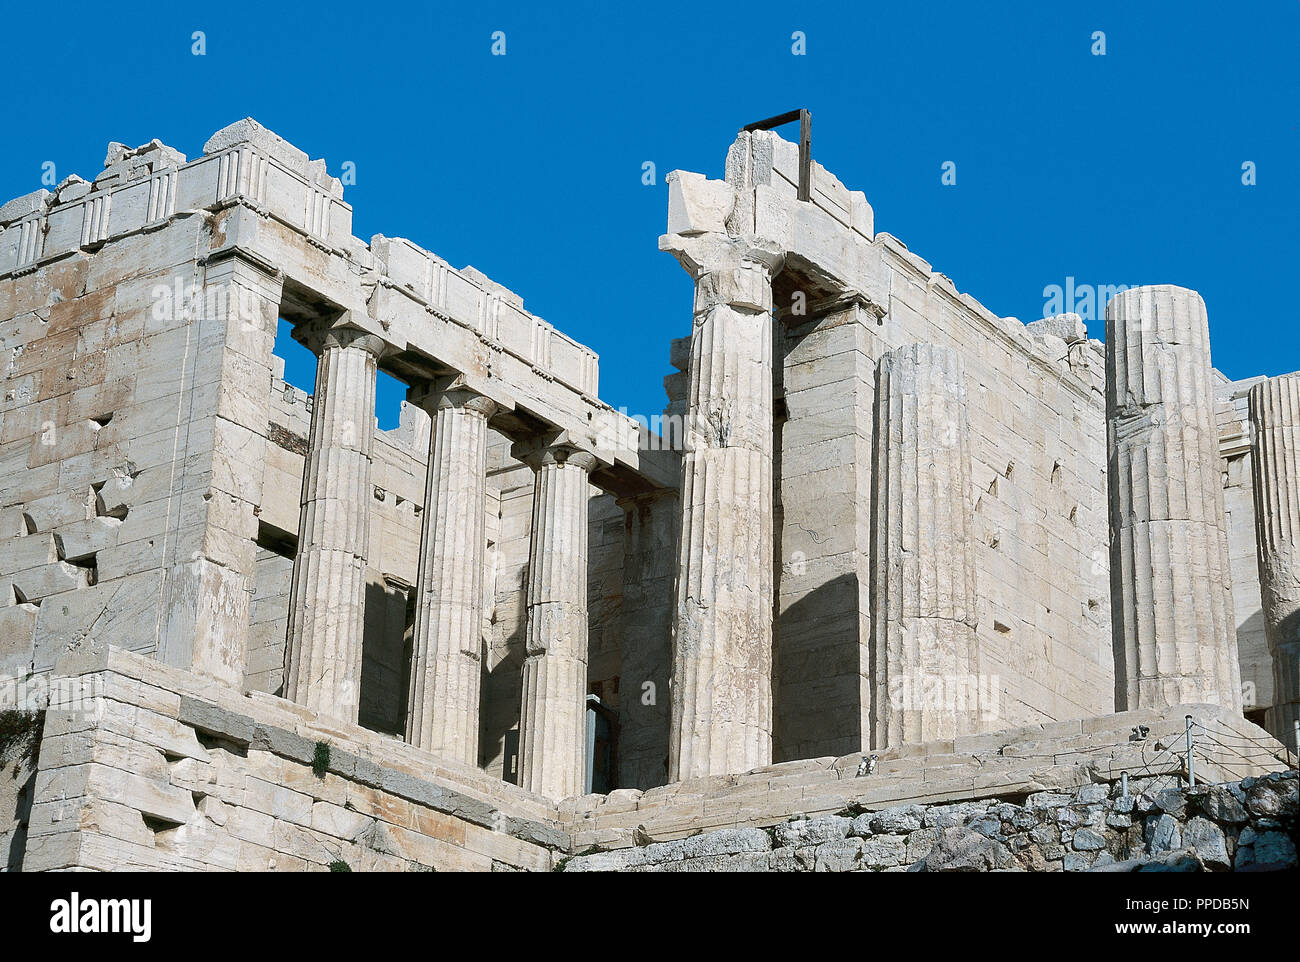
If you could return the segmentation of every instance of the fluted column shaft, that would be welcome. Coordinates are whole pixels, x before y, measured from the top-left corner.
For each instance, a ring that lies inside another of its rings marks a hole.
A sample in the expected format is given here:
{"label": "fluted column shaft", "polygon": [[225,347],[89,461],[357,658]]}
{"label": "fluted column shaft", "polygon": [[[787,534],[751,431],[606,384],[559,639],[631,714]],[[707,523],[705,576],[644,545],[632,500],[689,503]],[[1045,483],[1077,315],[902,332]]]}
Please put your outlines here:
{"label": "fluted column shaft", "polygon": [[1195,291],[1164,285],[1131,289],[1117,294],[1107,306],[1107,405],[1112,597],[1117,707],[1121,710],[1205,702],[1241,709],[1239,674],[1207,318],[1204,302]]}
{"label": "fluted column shaft", "polygon": [[366,564],[368,559],[371,453],[374,432],[377,360],[384,343],[378,338],[347,328],[335,328],[320,334],[316,386],[302,492],[298,547],[294,562],[286,650],[284,697],[327,715],[355,724],[358,717]]}
{"label": "fluted column shaft", "polygon": [[481,652],[488,420],[497,405],[472,391],[457,389],[444,392],[411,392],[411,400],[424,406],[433,416],[426,482],[413,639],[407,738],[411,743],[475,766],[479,761]]}
{"label": "fluted column shaft", "polygon": [[1274,703],[1265,715],[1268,731],[1290,748],[1297,751],[1295,725],[1300,716],[1300,372],[1264,380],[1250,389],[1249,404],[1253,433],[1252,460],[1258,559],[1265,629],[1273,667]]}
{"label": "fluted column shaft", "polygon": [[746,250],[729,249],[697,273],[683,464],[679,576],[673,630],[669,780],[745,771],[772,762],[773,478],[773,341],[771,261]]}
{"label": "fluted column shaft", "polygon": [[550,446],[528,459],[536,469],[527,592],[526,655],[523,670],[519,747],[520,786],[554,800],[584,793],[585,784],[586,710],[588,634],[587,592],[589,475],[597,460],[590,454],[561,446]]}
{"label": "fluted column shaft", "polygon": [[873,690],[872,747],[881,748],[972,733],[979,731],[976,567],[974,552],[974,509],[971,494],[971,450],[964,366],[955,350],[927,344],[914,344],[885,354],[879,362],[876,401],[873,546],[872,551],[873,643],[871,662]]}

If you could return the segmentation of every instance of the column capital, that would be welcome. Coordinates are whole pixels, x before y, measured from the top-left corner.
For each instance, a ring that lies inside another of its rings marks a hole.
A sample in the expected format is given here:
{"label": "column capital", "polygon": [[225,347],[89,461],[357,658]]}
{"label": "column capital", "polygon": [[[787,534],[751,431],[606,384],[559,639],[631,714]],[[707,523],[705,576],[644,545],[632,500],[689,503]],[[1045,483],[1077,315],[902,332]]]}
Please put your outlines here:
{"label": "column capital", "polygon": [[457,372],[445,375],[433,376],[413,383],[408,389],[406,399],[410,403],[420,407],[433,417],[441,410],[451,408],[466,409],[480,414],[489,419],[498,413],[514,410],[514,400],[493,382]]}
{"label": "column capital", "polygon": [[697,324],[715,308],[721,306],[748,313],[771,313],[773,306],[771,280],[784,264],[785,251],[774,242],[751,235],[736,236],[712,234],[695,237],[673,237],[676,246],[671,249],[695,280],[694,316]]}
{"label": "column capital", "polygon": [[380,336],[365,330],[353,320],[353,312],[345,311],[337,318],[312,320],[296,324],[292,336],[319,356],[326,348],[344,348],[355,347],[366,351],[379,359],[390,350],[388,343]]}
{"label": "column capital", "polygon": [[562,464],[578,467],[589,473],[602,464],[607,465],[607,461],[596,453],[591,444],[575,438],[567,430],[533,437],[513,444],[511,448],[511,456],[536,469],[552,464]]}
{"label": "column capital", "polygon": [[488,420],[503,407],[492,399],[452,378],[439,378],[419,383],[407,389],[407,401],[425,410],[432,418],[440,411],[458,409],[478,414]]}
{"label": "column capital", "polygon": [[735,235],[718,233],[706,233],[697,235],[662,235],[659,242],[660,249],[673,254],[685,270],[697,281],[705,274],[734,270],[743,267],[756,268],[766,271],[769,279],[783,267],[787,252],[777,241],[750,234]]}

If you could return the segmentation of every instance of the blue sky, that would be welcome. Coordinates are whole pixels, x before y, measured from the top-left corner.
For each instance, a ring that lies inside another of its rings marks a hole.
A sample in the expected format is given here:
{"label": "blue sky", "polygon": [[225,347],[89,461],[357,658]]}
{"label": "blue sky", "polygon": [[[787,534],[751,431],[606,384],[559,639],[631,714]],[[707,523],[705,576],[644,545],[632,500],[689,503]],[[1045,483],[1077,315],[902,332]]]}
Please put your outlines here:
{"label": "blue sky", "polygon": [[[690,281],[655,241],[665,226],[667,171],[680,167],[719,177],[726,148],[742,124],[802,105],[813,111],[813,156],[874,205],[877,229],[890,232],[998,314],[1037,318],[1047,285],[1177,283],[1202,291],[1209,309],[1215,364],[1232,378],[1300,370],[1296,299],[1300,214],[1300,1],[1230,4],[1204,2],[724,4],[367,4],[150,6],[61,5],[55,22],[38,5],[8,6],[2,16],[14,50],[8,95],[0,101],[0,193],[4,199],[39,188],[43,162],[93,178],[110,139],[136,145],[156,137],[193,157],[214,130],[249,114],[339,172],[346,160],[356,164],[357,184],[346,189],[357,235],[407,236],[457,265],[472,264],[525,297],[526,306],[601,354],[601,397],[636,414],[661,411],[669,340],[689,331]],[[310,386],[313,365],[300,354],[290,357],[289,379]],[[398,386],[383,384],[380,417],[390,424]],[[491,56],[492,32],[506,34],[506,56]],[[956,163],[957,185],[941,184],[943,162]],[[193,31],[206,34],[206,55],[192,55]],[[794,30],[806,36],[806,55],[791,54]],[[1106,54],[1092,55],[1094,31],[1105,31]],[[641,184],[645,161],[656,164],[656,185]],[[1256,185],[1242,185],[1242,164],[1255,164]]]}

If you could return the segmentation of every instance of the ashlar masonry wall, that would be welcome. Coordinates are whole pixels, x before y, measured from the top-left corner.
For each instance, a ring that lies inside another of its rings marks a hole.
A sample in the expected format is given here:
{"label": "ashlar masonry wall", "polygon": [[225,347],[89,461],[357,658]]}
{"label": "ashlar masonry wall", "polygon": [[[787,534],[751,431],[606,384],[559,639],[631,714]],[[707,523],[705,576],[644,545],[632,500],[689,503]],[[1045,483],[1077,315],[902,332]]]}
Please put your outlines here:
{"label": "ashlar masonry wall", "polygon": [[1113,657],[1110,642],[1110,607],[1103,405],[1104,359],[1098,342],[1088,341],[1080,319],[1070,316],[1020,326],[1016,320],[995,318],[967,297],[958,298],[935,274],[923,281],[921,264],[886,243],[891,273],[890,318],[899,325],[897,339],[931,341],[957,348],[966,360],[971,428],[979,618],[980,673],[995,701],[983,706],[984,730],[1031,722],[1101,714],[1113,709]]}
{"label": "ashlar masonry wall", "polygon": [[63,667],[98,696],[91,703],[47,710],[21,870],[340,870],[365,871],[548,870],[569,843],[548,802],[467,766],[450,763],[389,737],[355,726],[330,723],[289,702],[256,693],[243,696],[225,686],[129,653],[111,649],[74,656]]}
{"label": "ashlar masonry wall", "polygon": [[[0,571],[4,571],[0,672],[48,671],[62,652],[94,633],[113,637],[120,645],[239,684],[242,667],[232,648],[243,643],[225,627],[246,619],[262,476],[246,467],[264,460],[271,347],[280,292],[274,277],[236,258],[202,257],[220,242],[222,218],[196,213],[0,280],[0,335],[5,347],[5,390],[0,431],[0,512],[6,538],[0,545]],[[174,162],[161,147],[136,157],[140,164]],[[176,291],[178,297],[160,298],[160,289]]]}

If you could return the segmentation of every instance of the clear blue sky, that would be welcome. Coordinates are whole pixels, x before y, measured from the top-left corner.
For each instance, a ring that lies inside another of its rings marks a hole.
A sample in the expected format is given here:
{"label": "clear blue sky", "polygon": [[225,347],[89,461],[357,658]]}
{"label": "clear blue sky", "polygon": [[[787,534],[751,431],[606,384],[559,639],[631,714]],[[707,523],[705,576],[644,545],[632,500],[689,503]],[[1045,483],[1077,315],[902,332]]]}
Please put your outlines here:
{"label": "clear blue sky", "polygon": [[[63,4],[54,16],[37,4],[6,5],[2,21],[11,52],[6,96],[0,100],[0,194],[4,200],[39,187],[42,162],[90,178],[98,172],[110,139],[137,145],[155,137],[194,157],[212,131],[250,114],[339,173],[345,160],[356,163],[357,185],[346,188],[358,237],[382,233],[409,237],[457,265],[472,264],[524,296],[527,306],[600,354],[602,398],[635,414],[661,411],[669,340],[689,330],[690,280],[655,243],[665,224],[667,171],[680,167],[719,177],[726,148],[741,125],[800,105],[812,109],[814,156],[875,206],[876,227],[894,234],[995,312],[1030,320],[1042,315],[1046,285],[1175,283],[1201,290],[1209,307],[1215,365],[1233,378],[1300,370],[1297,293],[1300,253],[1300,2],[884,3],[839,4],[617,4],[371,3],[152,5]],[[295,358],[289,379],[309,385],[314,374]],[[491,56],[491,34],[506,32],[506,56]],[[956,163],[957,185],[940,184],[943,162]],[[656,186],[641,183],[645,160],[657,166]],[[206,33],[206,55],[190,53],[196,30]],[[790,52],[796,29],[806,34],[806,55]],[[1246,161],[1256,164],[1257,185],[1241,184]],[[1090,53],[1098,29],[1106,35],[1106,56]],[[380,408],[391,412],[395,386],[384,385]]]}

